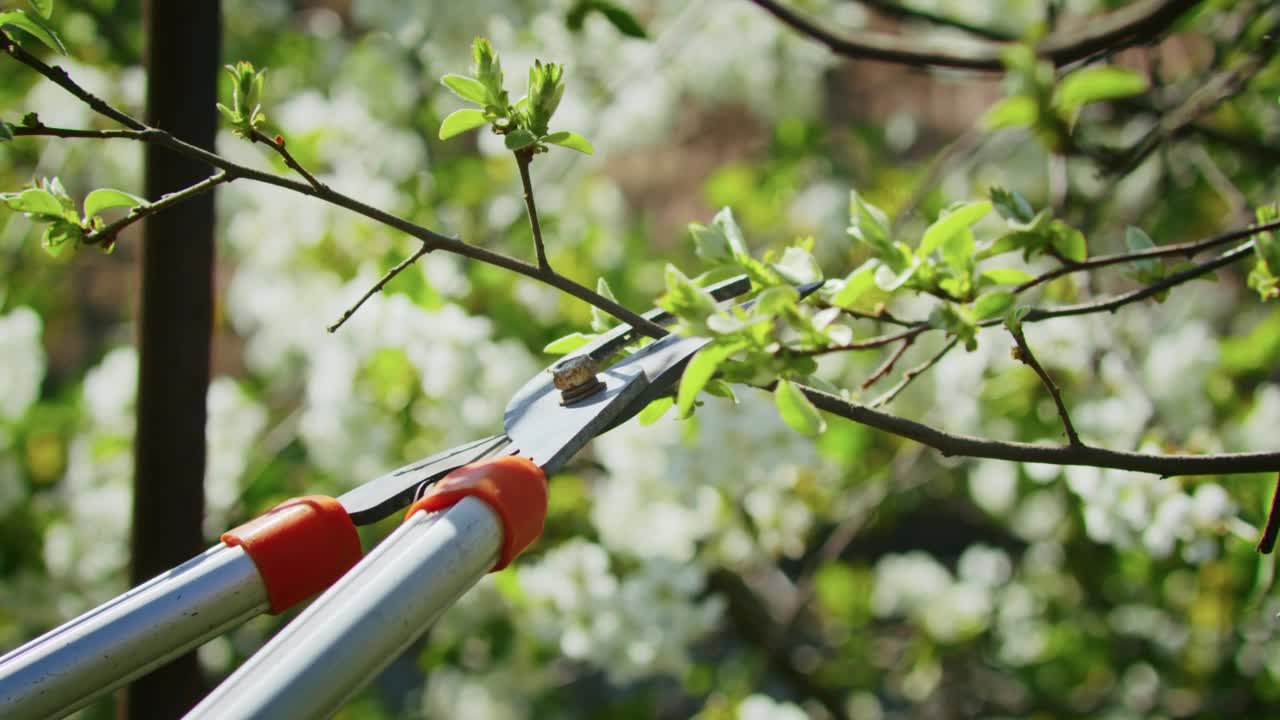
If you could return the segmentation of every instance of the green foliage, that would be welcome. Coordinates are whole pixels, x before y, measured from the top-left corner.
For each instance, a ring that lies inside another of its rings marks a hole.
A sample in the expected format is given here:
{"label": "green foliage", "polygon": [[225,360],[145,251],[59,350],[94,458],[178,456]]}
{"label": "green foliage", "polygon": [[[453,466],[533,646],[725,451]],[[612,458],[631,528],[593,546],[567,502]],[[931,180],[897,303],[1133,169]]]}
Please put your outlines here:
{"label": "green foliage", "polygon": [[[1257,292],[1263,300],[1280,298],[1280,242],[1272,230],[1255,234],[1254,243],[1256,259],[1247,279],[1248,286]],[[1274,203],[1270,205],[1259,207],[1256,212],[1258,224],[1265,224],[1280,220],[1280,208]]]}
{"label": "green foliage", "polygon": [[[69,249],[76,250],[85,241],[86,233],[104,228],[105,222],[99,213],[110,208],[131,207],[146,204],[144,200],[123,191],[105,188],[92,191],[85,199],[83,217],[77,210],[74,202],[58,178],[43,178],[32,187],[18,192],[0,193],[0,200],[13,210],[24,214],[33,221],[47,224],[41,240],[42,247],[52,256],[59,256]],[[113,248],[113,238],[107,238],[101,245],[108,252]]]}
{"label": "green foliage", "polygon": [[604,16],[617,31],[626,36],[639,39],[647,39],[647,33],[643,27],[630,12],[616,3],[605,0],[578,0],[567,12],[565,18],[566,25],[571,31],[578,32],[582,30],[586,17],[593,13],[597,12]]}
{"label": "green foliage", "polygon": [[774,394],[775,403],[782,418],[791,428],[805,436],[816,436],[822,433],[826,428],[825,420],[805,395],[792,383],[784,378],[778,381]]}
{"label": "green foliage", "polygon": [[45,0],[39,0],[31,3],[40,15],[33,16],[20,9],[0,13],[0,29],[11,28],[19,29],[31,35],[51,49],[66,55],[66,49],[57,33],[43,21],[48,19],[52,11],[52,3]]}
{"label": "green foliage", "polygon": [[563,65],[535,60],[528,73],[527,95],[512,105],[503,84],[503,73],[499,57],[487,39],[476,37],[472,47],[472,77],[450,74],[443,76],[440,82],[460,99],[482,107],[456,110],[444,119],[438,133],[439,139],[444,140],[489,123],[494,133],[504,135],[505,146],[512,151],[535,154],[547,152],[547,145],[557,145],[588,154],[594,153],[593,145],[579,134],[571,131],[549,131],[549,124],[562,99],[565,88]]}
{"label": "green foliage", "polygon": [[234,133],[241,137],[248,138],[258,131],[267,118],[260,108],[266,68],[256,69],[251,62],[242,60],[233,65],[225,65],[225,69],[232,79],[232,105],[229,107],[218,102],[217,108],[233,129]]}
{"label": "green foliage", "polygon": [[1091,104],[1127,98],[1144,93],[1150,88],[1144,76],[1130,69],[1111,65],[1091,66],[1070,73],[1056,80],[1052,64],[1038,58],[1030,45],[1016,45],[1004,51],[1003,59],[1006,69],[1006,97],[990,108],[983,117],[982,124],[989,131],[1011,128],[1022,128],[1030,131],[1054,152],[1064,152],[1073,147],[1072,131],[1081,108]]}

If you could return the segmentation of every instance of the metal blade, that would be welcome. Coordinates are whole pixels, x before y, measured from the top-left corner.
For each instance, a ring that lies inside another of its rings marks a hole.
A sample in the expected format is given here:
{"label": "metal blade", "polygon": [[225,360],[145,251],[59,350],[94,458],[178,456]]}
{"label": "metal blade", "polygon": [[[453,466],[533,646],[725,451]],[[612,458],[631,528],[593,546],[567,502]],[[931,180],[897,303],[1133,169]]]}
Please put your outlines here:
{"label": "metal blade", "polygon": [[378,521],[406,507],[423,484],[434,482],[458,467],[500,454],[511,445],[506,435],[494,435],[458,446],[400,468],[361,485],[337,498],[356,525],[367,525]]}

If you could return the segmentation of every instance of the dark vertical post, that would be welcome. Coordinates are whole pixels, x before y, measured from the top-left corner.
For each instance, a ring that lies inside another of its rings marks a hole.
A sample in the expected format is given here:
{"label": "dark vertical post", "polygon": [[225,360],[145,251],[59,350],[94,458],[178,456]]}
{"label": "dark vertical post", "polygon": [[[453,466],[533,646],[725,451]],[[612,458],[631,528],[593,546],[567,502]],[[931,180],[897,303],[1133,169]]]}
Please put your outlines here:
{"label": "dark vertical post", "polygon": [[[204,505],[206,395],[209,377],[213,302],[214,194],[210,191],[145,220],[140,284],[139,337],[140,360],[131,551],[131,582],[136,585],[184,561],[205,549],[201,528]],[[217,124],[215,107],[221,36],[219,0],[188,2],[150,0],[144,4],[148,79],[146,121],[202,148],[213,149]],[[123,715],[131,720],[179,718],[199,700],[204,687],[194,652],[134,682],[124,695]],[[153,145],[145,145],[145,194],[151,201],[200,181],[212,173],[210,168]]]}

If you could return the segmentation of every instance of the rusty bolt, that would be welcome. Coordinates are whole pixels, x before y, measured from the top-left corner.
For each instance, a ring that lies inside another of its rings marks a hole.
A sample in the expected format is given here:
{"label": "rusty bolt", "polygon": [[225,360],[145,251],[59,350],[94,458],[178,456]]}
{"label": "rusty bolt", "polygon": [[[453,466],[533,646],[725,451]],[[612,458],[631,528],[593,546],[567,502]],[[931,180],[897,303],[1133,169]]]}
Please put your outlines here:
{"label": "rusty bolt", "polygon": [[552,368],[554,386],[561,391],[561,404],[566,405],[595,394],[604,388],[605,384],[596,377],[597,365],[589,356],[583,355],[566,359]]}

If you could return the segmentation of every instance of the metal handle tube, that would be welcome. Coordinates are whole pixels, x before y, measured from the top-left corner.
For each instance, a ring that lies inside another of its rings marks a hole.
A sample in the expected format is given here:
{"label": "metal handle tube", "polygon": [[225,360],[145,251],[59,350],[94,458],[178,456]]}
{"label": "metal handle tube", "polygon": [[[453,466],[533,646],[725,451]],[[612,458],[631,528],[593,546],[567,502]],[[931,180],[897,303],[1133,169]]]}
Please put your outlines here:
{"label": "metal handle tube", "polygon": [[436,618],[493,567],[504,535],[500,521],[485,502],[469,496],[440,513],[417,512],[191,711],[186,717],[219,720],[318,718],[330,715],[419,637]]}
{"label": "metal handle tube", "polygon": [[30,642],[0,658],[0,715],[9,720],[39,720],[64,716],[106,693],[268,609],[266,590],[254,564],[242,548],[219,545],[176,568],[133,589]]}

